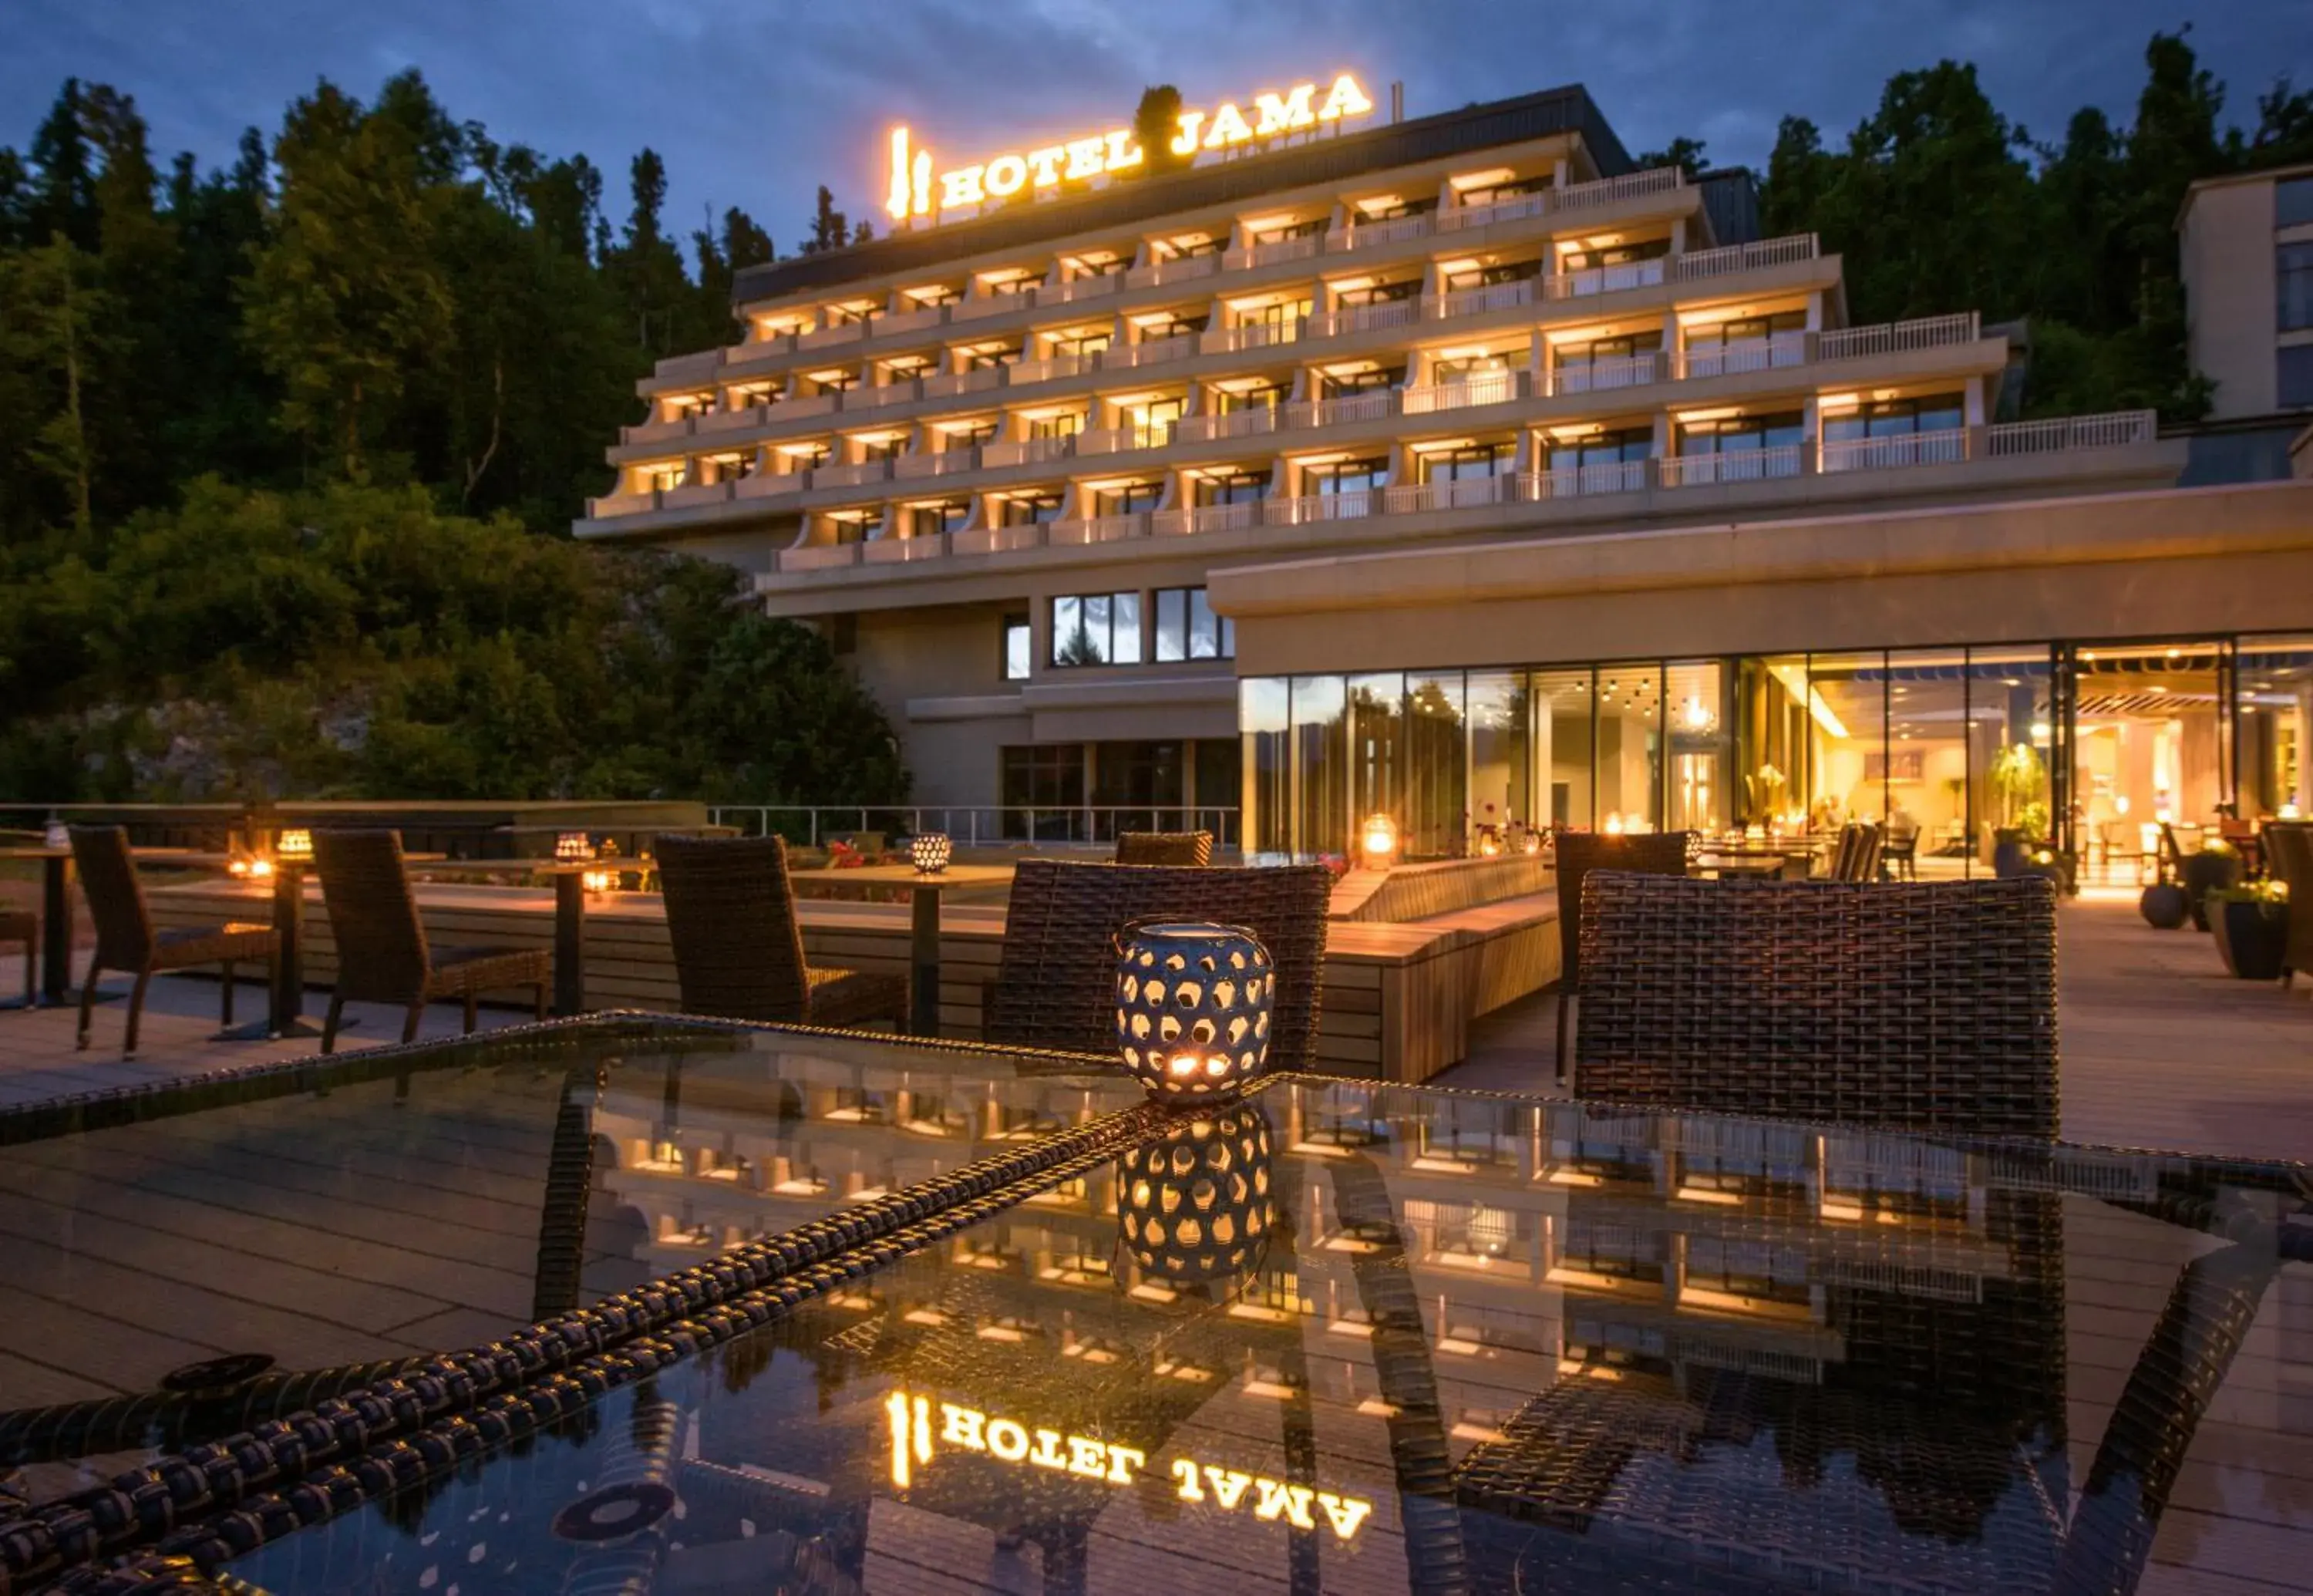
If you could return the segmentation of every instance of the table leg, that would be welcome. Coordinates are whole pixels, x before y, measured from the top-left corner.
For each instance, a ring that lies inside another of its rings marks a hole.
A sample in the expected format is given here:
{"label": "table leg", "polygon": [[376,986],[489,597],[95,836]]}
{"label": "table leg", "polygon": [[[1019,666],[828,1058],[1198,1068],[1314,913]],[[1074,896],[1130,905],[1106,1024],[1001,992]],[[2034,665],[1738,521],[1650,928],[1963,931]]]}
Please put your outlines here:
{"label": "table leg", "polygon": [[279,862],[274,877],[272,922],[280,944],[269,1010],[270,1028],[275,1036],[294,1035],[302,1017],[303,984],[302,959],[303,888],[302,867]]}
{"label": "table leg", "polygon": [[580,873],[571,869],[555,875],[554,1013],[564,1018],[585,1012],[585,975],[583,959],[585,910],[584,879]]}
{"label": "table leg", "polygon": [[912,892],[910,956],[910,1033],[920,1036],[938,1035],[940,893],[935,888],[919,887]]}
{"label": "table leg", "polygon": [[73,936],[74,932],[71,892],[71,860],[68,855],[46,858],[43,871],[43,937],[41,985],[41,1001],[49,1006],[66,1004],[71,1001]]}

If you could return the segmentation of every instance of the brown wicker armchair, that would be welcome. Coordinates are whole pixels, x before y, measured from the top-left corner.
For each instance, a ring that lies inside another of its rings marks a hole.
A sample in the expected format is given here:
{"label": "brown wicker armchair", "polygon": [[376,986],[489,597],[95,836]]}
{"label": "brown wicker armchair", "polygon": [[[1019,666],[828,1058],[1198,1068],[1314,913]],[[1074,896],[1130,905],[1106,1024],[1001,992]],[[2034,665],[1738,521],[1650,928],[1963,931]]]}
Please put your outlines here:
{"label": "brown wicker armchair", "polygon": [[1121,833],[1118,839],[1114,862],[1122,865],[1183,867],[1205,867],[1210,865],[1213,838],[1209,831],[1180,833]]}
{"label": "brown wicker armchair", "polygon": [[22,1006],[27,1009],[34,1007],[36,1000],[36,981],[40,924],[37,913],[31,911],[0,910],[0,944],[22,943],[24,949],[24,995]]}
{"label": "brown wicker armchair", "polygon": [[1217,921],[1247,928],[1261,939],[1274,960],[1277,992],[1268,1068],[1306,1071],[1315,1059],[1331,878],[1323,865],[1263,868],[1158,869],[1129,865],[1025,860],[1018,866],[1009,897],[998,974],[986,998],[984,1033],[993,1042],[1110,1054],[1115,1047],[1115,937],[1127,923],[1154,918]]}
{"label": "brown wicker armchair", "polygon": [[1556,835],[1555,863],[1561,959],[1556,1036],[1557,1080],[1562,1084],[1568,1080],[1571,1014],[1581,967],[1580,928],[1583,883],[1590,869],[1604,869],[1671,876],[1685,876],[1689,868],[1690,833],[1684,832],[1619,836],[1561,829]]}
{"label": "brown wicker armchair", "polygon": [[882,1019],[902,1027],[908,1009],[908,981],[904,974],[810,966],[805,957],[782,838],[701,839],[670,835],[658,838],[656,858],[684,1012],[745,1020],[855,1027]]}
{"label": "brown wicker armchair", "polygon": [[155,930],[124,828],[73,826],[69,831],[75,862],[97,933],[97,946],[82,990],[75,1045],[88,1046],[93,1005],[101,971],[109,968],[135,974],[123,1045],[123,1057],[135,1054],[146,989],[154,974],[214,964],[223,966],[221,1024],[229,1027],[233,1018],[236,963],[262,961],[272,974],[279,957],[279,937],[269,924],[234,921],[215,926]]}
{"label": "brown wicker armchair", "polygon": [[2054,1136],[2058,1124],[2055,894],[2045,877],[1922,884],[1848,884],[1681,880],[1599,870],[1583,884],[1581,994],[1575,1056],[1577,1094],[1625,1103],[1843,1122],[1940,1133]]}
{"label": "brown wicker armchair", "polygon": [[1881,828],[1874,823],[1851,822],[1842,827],[1826,879],[1851,884],[1878,880],[1883,842]]}
{"label": "brown wicker armchair", "polygon": [[414,1041],[427,1001],[452,996],[463,999],[463,1031],[474,1031],[478,997],[485,991],[532,987],[538,1020],[547,1018],[552,956],[547,948],[464,948],[435,949],[429,946],[408,878],[398,832],[388,830],[315,830],[313,853],[337,953],[338,974],[324,1023],[321,1053],[331,1053],[347,1000],[404,1005],[406,1010],[401,1041]]}
{"label": "brown wicker armchair", "polygon": [[2290,985],[2299,972],[2313,977],[2313,826],[2303,823],[2271,823],[2265,827],[2264,837],[2270,872],[2287,886],[2291,906],[2287,936],[2282,962],[2282,984]]}

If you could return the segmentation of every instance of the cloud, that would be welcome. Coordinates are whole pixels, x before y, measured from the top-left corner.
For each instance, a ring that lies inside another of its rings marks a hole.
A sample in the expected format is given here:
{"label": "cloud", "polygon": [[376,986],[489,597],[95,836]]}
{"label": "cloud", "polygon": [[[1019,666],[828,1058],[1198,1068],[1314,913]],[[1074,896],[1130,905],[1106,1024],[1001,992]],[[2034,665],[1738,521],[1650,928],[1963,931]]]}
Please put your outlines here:
{"label": "cloud", "polygon": [[[869,215],[878,196],[883,130],[906,119],[945,152],[1020,145],[1121,121],[1148,84],[1171,80],[1194,98],[1220,97],[1351,66],[1375,86],[1402,78],[1414,116],[1579,80],[1633,152],[1683,134],[1704,137],[1718,162],[1762,163],[1783,114],[1805,114],[1835,137],[1869,112],[1888,75],[1948,57],[1975,60],[1997,104],[2045,138],[2084,102],[2130,117],[2148,37],[2178,23],[2179,0],[1956,0],[1903,6],[1804,0],[1621,0],[1610,6],[1510,5],[1493,0],[16,0],[10,49],[0,60],[0,141],[23,145],[66,75],[108,81],[136,96],[162,157],[189,147],[207,165],[228,160],[242,127],[277,128],[285,104],[325,75],[365,96],[400,64],[419,66],[453,115],[554,154],[583,151],[611,173],[617,215],[629,159],[647,143],[668,161],[671,224],[688,230],[708,207],[743,206],[789,247],[822,181],[856,215]],[[2300,0],[2203,0],[2191,39],[2242,116],[2278,72],[2313,81],[2313,39]]]}

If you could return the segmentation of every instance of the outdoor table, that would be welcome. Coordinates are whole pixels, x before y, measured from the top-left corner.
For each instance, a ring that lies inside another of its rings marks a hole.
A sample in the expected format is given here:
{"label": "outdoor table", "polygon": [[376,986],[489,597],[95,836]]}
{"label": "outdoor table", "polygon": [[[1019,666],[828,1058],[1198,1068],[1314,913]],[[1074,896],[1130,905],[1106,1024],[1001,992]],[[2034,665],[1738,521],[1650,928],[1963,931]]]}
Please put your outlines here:
{"label": "outdoor table", "polygon": [[70,891],[72,855],[70,849],[28,845],[0,848],[0,860],[40,860],[43,864],[42,936],[40,1002],[46,1007],[69,1002],[73,938],[73,920]]}
{"label": "outdoor table", "polygon": [[555,899],[554,974],[554,1014],[572,1018],[585,1011],[583,938],[585,915],[585,875],[593,869],[615,869],[634,860],[567,861],[550,859],[512,860],[428,860],[413,875],[466,874],[547,876],[553,878]]}
{"label": "outdoor table", "polygon": [[795,883],[841,889],[901,886],[911,890],[910,1033],[921,1036],[938,1034],[940,900],[943,894],[964,888],[1009,884],[1016,871],[1009,866],[952,865],[938,873],[919,872],[909,864],[797,869],[790,873]]}

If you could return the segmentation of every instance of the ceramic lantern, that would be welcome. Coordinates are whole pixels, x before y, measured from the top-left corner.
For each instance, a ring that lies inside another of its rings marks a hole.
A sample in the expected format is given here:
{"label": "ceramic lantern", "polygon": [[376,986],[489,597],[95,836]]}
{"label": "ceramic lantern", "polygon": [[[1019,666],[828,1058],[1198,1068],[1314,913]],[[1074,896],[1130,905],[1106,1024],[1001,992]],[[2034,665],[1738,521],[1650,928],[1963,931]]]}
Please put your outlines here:
{"label": "ceramic lantern", "polygon": [[1157,1101],[1185,1105],[1230,1098],[1246,1089],[1263,1071],[1270,1042],[1274,993],[1274,970],[1268,951],[1250,930],[1219,924],[1159,921],[1130,926],[1121,935],[1116,988],[1116,1032],[1122,1063]]}
{"label": "ceramic lantern", "polygon": [[1270,1124],[1258,1107],[1246,1103],[1182,1122],[1125,1157],[1120,1167],[1119,1225],[1125,1248],[1143,1273],[1176,1283],[1209,1283],[1252,1272],[1257,1265],[1272,1222]]}
{"label": "ceramic lantern", "polygon": [[910,857],[915,869],[919,874],[935,875],[944,872],[949,864],[953,851],[952,839],[946,833],[927,833],[916,835],[910,842]]}

